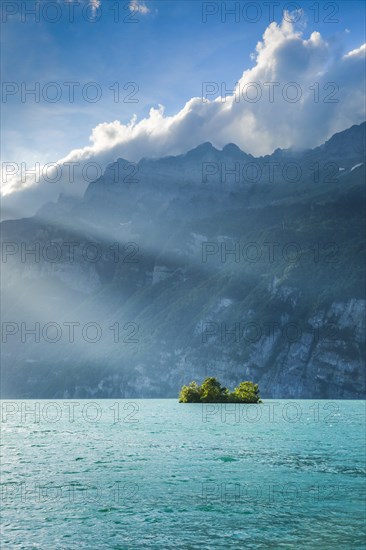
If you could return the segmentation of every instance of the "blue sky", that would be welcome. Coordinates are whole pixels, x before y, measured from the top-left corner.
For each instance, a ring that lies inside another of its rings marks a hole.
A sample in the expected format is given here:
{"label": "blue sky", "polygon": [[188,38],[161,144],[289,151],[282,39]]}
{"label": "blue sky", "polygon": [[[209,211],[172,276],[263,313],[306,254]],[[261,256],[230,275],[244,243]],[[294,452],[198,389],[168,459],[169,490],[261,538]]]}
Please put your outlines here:
{"label": "blue sky", "polygon": [[[61,3],[62,17],[59,22],[48,22],[58,13],[50,8],[37,24],[29,14],[25,23],[20,21],[21,2],[10,2],[18,5],[19,14],[3,20],[3,45],[2,72],[4,81],[25,82],[30,86],[38,81],[42,85],[51,81],[61,83],[62,99],[54,104],[42,100],[38,104],[29,96],[24,104],[20,101],[20,93],[2,104],[3,114],[4,159],[19,161],[19,156],[34,157],[40,156],[55,160],[74,148],[86,143],[93,127],[100,122],[118,119],[126,123],[135,112],[139,116],[146,115],[150,106],[165,105],[167,114],[175,113],[189,98],[201,95],[202,81],[225,81],[229,90],[240,77],[244,69],[253,65],[250,55],[269,22],[269,7],[259,2],[262,15],[257,22],[249,22],[244,19],[255,19],[255,11],[240,12],[238,23],[229,14],[225,23],[221,21],[225,3],[216,2],[218,13],[207,17],[207,23],[202,22],[202,11],[213,9],[198,1],[145,1],[145,5],[150,11],[145,14],[138,12],[131,14],[131,19],[138,20],[136,24],[122,21],[128,14],[125,2],[120,2],[120,22],[114,22],[117,1],[101,0],[98,21],[94,23],[83,20],[81,2],[90,0],[80,0],[80,5],[75,7],[75,22],[70,24],[68,8]],[[335,2],[319,2],[319,22],[315,24],[314,2],[298,2],[304,10],[303,21],[307,21],[307,33],[316,30],[329,40],[339,41],[339,47],[347,51],[359,47],[364,41],[364,3],[360,1]],[[101,85],[102,99],[93,104],[86,102],[76,88],[74,105],[70,103],[67,96],[68,90],[62,83],[75,80],[82,85],[92,81]],[[113,91],[107,89],[116,81],[122,85],[131,81],[139,85],[138,104],[113,103]],[[274,8],[275,20],[280,23],[284,2]],[[332,4],[339,6],[338,12],[333,12]],[[232,7],[236,2],[226,2],[227,8]],[[92,17],[92,9],[87,9],[86,15]],[[29,8],[35,2],[28,1]]]}
{"label": "blue sky", "polygon": [[[255,70],[259,55],[251,56],[271,23],[268,2],[239,2],[107,0],[41,0],[40,5],[40,20],[36,22],[34,16],[25,14],[24,5],[31,9],[36,3],[32,0],[24,2],[3,0],[2,7],[2,77],[4,82],[19,87],[19,91],[2,99],[2,159],[9,162],[44,163],[58,160],[68,156],[70,152],[90,145],[89,136],[99,124],[117,121],[122,124],[103,127],[96,149],[103,150],[102,160],[106,162],[117,156],[134,157],[182,152],[199,143],[185,137],[197,135],[197,140],[215,141],[215,126],[204,132],[197,131],[201,122],[212,116],[213,104],[204,114],[196,104],[183,114],[186,120],[195,117],[194,122],[179,129],[173,146],[169,148],[165,137],[158,148],[145,147],[145,143],[137,140],[135,148],[127,146],[133,138],[124,136],[125,128],[133,115],[148,120],[150,107],[165,106],[164,119],[156,115],[155,129],[167,123],[167,117],[177,115],[190,99],[202,96],[202,82],[225,82],[228,90],[232,89],[245,70],[253,69],[253,74],[269,74]],[[274,125],[265,128],[257,112],[246,110],[243,125],[256,134],[256,142],[241,134],[235,120],[230,120],[216,143],[234,141],[249,152],[258,153],[270,152],[277,146],[309,146],[327,138],[328,134],[363,119],[360,98],[354,99],[355,90],[362,89],[362,66],[354,63],[364,53],[358,50],[365,41],[365,7],[362,1],[320,2],[309,1],[293,3],[271,2],[275,22],[280,29],[285,5],[291,9],[296,21],[291,32],[284,25],[279,39],[274,31],[267,41],[267,59],[263,54],[262,66],[270,67],[271,57],[287,67],[281,78],[302,82],[301,67],[304,58],[312,68],[312,80],[304,67],[304,87],[314,82],[314,75],[329,72],[328,80],[341,82],[340,90],[347,92],[337,107],[324,105],[296,123],[308,128],[297,134],[284,126],[280,135]],[[47,88],[50,82],[55,82],[61,91],[60,101],[52,102],[27,96],[26,101],[21,100],[21,86],[34,87],[38,81],[41,93],[46,87],[52,95],[55,89]],[[87,102],[80,91],[88,82],[96,82],[103,96],[96,102]],[[138,102],[129,104],[121,101],[134,87],[123,90],[123,86],[131,81],[138,90],[134,97]],[[313,126],[321,111],[326,118],[323,132],[313,136]],[[71,104],[65,82],[77,82],[81,85],[75,88],[75,101]],[[114,102],[114,92],[108,88],[117,82],[121,89],[120,101]],[[225,4],[228,9],[239,6],[237,21],[232,14],[224,18]],[[348,64],[342,63],[343,56],[354,49],[358,51]],[[167,136],[180,125],[180,118],[167,128]],[[283,120],[299,113],[299,105],[296,111],[283,113]],[[319,32],[322,39],[308,42],[313,32]],[[138,132],[151,133],[151,121]],[[267,119],[281,107],[276,105],[266,115]],[[74,3],[74,21],[70,22],[70,7]],[[115,147],[114,133],[119,134],[119,149]],[[204,21],[203,13],[217,11]],[[273,49],[270,43],[278,39],[277,49]],[[343,105],[356,103],[352,111]],[[121,14],[115,22],[117,4]],[[323,64],[317,68],[317,58]],[[49,19],[60,17],[55,23]],[[301,40],[294,36],[300,32]],[[337,124],[329,123],[336,118]],[[292,11],[301,7],[301,12]]]}

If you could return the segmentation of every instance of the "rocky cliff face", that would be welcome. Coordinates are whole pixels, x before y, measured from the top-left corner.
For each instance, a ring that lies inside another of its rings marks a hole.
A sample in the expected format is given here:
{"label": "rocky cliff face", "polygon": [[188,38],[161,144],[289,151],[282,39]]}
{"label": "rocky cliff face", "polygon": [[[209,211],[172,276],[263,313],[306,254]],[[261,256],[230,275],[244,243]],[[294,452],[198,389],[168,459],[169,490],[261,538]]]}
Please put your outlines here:
{"label": "rocky cliff face", "polygon": [[[89,188],[81,201],[61,197],[58,204],[45,205],[35,218],[2,222],[3,279],[2,397],[175,397],[181,385],[213,374],[231,388],[244,378],[258,382],[264,398],[360,398],[365,396],[365,294],[364,279],[365,179],[364,124],[338,134],[321,147],[304,153],[277,150],[272,156],[254,159],[231,144],[219,152],[207,143],[184,155],[157,160],[145,159],[134,168],[139,180],[133,183],[116,178],[122,158]],[[270,164],[277,168],[271,181],[263,175]],[[301,178],[295,182],[288,167],[300,169]],[[257,182],[253,180],[254,163],[263,176]]]}
{"label": "rocky cliff face", "polygon": [[[239,361],[233,352],[234,344],[238,344],[240,336],[235,336],[235,326],[227,327],[232,336],[224,339],[217,329],[217,320],[210,327],[210,331],[215,333],[206,346],[217,350],[217,355],[208,359],[207,355],[197,350],[197,346],[191,349],[183,348],[168,352],[160,352],[159,361],[160,375],[168,387],[176,388],[178,378],[180,386],[194,379],[201,380],[203,376],[212,374],[218,377],[229,387],[233,387],[240,378],[254,379],[259,383],[263,395],[272,398],[292,398],[311,399],[315,397],[342,398],[362,398],[365,385],[364,353],[365,339],[365,317],[366,301],[361,299],[342,303],[334,303],[316,319],[307,319],[308,332],[302,332],[297,325],[294,333],[292,323],[285,322],[260,337],[241,333],[241,347],[249,347],[247,357]],[[129,393],[137,396],[148,395],[154,397],[160,394],[156,380],[149,376],[150,364],[142,363],[136,370],[133,383],[129,385]],[[343,330],[343,337],[338,331]],[[345,311],[349,312],[345,318]]]}

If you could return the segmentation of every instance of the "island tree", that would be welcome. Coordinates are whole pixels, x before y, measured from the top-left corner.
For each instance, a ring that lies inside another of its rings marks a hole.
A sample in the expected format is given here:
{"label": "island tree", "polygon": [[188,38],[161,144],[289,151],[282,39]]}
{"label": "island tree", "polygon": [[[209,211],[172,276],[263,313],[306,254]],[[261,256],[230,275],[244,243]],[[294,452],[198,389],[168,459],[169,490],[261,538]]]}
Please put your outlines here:
{"label": "island tree", "polygon": [[242,382],[231,392],[225,387],[214,377],[207,377],[200,386],[194,381],[189,384],[182,387],[179,396],[179,402],[184,403],[261,403],[259,392],[258,384],[248,381]]}
{"label": "island tree", "polygon": [[249,403],[257,403],[261,402],[260,399],[258,384],[254,384],[253,382],[246,381],[240,383],[234,390],[230,395],[230,402]]}

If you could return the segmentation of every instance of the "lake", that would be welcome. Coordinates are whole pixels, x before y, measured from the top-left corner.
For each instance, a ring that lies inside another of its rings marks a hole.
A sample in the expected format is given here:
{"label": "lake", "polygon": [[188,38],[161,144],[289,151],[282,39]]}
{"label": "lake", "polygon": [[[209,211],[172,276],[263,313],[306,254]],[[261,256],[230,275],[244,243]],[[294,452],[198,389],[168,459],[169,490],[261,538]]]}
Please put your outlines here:
{"label": "lake", "polygon": [[365,548],[365,401],[265,400],[263,405],[218,405],[184,404],[169,400],[112,400],[2,401],[2,549],[145,549],[315,549],[344,550]]}

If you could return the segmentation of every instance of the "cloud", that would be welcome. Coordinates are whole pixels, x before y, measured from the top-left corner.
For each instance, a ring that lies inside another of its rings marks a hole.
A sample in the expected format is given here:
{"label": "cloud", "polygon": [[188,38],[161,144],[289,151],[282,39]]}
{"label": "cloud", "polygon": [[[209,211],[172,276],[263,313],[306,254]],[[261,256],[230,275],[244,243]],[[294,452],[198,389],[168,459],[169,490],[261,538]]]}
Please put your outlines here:
{"label": "cloud", "polygon": [[90,0],[90,4],[92,7],[93,13],[95,14],[97,10],[101,5],[101,0]]}
{"label": "cloud", "polygon": [[349,52],[344,56],[344,58],[351,57],[360,57],[364,55],[366,51],[366,43],[360,46],[360,47]]}
{"label": "cloud", "polygon": [[138,12],[143,15],[150,13],[150,9],[147,7],[145,3],[138,0],[131,0],[129,4],[129,7],[130,11],[137,12]]}
{"label": "cloud", "polygon": [[256,46],[252,56],[254,66],[244,71],[233,92],[227,91],[225,83],[203,83],[204,96],[191,98],[175,115],[167,115],[162,105],[151,108],[148,116],[139,121],[135,115],[127,124],[118,120],[100,123],[91,132],[89,145],[72,151],[58,163],[76,163],[80,165],[75,171],[75,182],[48,186],[43,183],[35,187],[30,178],[20,182],[18,176],[9,177],[3,188],[3,194],[8,196],[7,208],[14,210],[17,196],[20,204],[27,197],[32,197],[32,209],[36,201],[33,188],[39,196],[39,202],[56,198],[59,192],[79,194],[85,190],[87,183],[80,175],[83,165],[93,162],[98,163],[102,169],[119,157],[135,162],[144,157],[156,157],[182,153],[206,141],[210,141],[218,148],[232,141],[246,152],[258,155],[270,153],[277,147],[310,148],[322,143],[333,134],[365,119],[364,93],[364,45],[342,56],[339,52],[339,47],[330,44],[317,32],[312,32],[310,36],[304,38],[304,30],[284,18],[281,24],[271,23]]}

